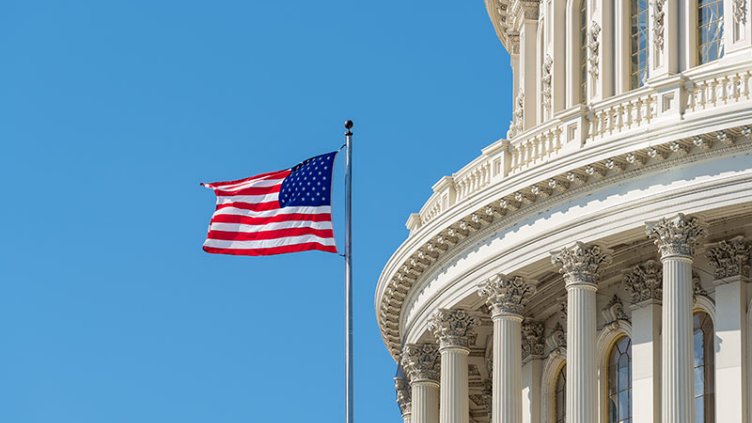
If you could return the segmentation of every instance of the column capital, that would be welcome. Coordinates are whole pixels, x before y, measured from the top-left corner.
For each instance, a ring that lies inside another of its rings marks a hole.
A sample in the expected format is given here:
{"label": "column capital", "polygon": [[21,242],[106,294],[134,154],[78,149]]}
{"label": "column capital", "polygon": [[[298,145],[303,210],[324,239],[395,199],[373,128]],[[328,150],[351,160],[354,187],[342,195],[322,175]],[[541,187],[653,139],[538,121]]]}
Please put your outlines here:
{"label": "column capital", "polygon": [[404,416],[411,413],[411,388],[409,382],[407,378],[398,376],[394,378],[394,383],[396,394],[396,400],[400,410],[401,415]]}
{"label": "column capital", "polygon": [[431,318],[428,329],[432,332],[437,340],[440,344],[440,348],[448,348],[455,347],[468,348],[469,342],[469,337],[474,334],[474,329],[479,323],[479,319],[465,310],[461,310],[439,309]]}
{"label": "column capital", "polygon": [[659,303],[662,299],[662,265],[654,260],[649,260],[641,264],[635,266],[630,270],[624,272],[624,286],[627,293],[631,295],[631,302],[635,305],[644,305],[652,303]]}
{"label": "column capital", "polygon": [[492,317],[507,314],[515,315],[521,317],[524,311],[525,305],[529,299],[535,292],[535,288],[531,285],[525,282],[522,277],[518,276],[509,277],[501,273],[493,276],[478,287],[478,293],[492,310]]}
{"label": "column capital", "polygon": [[438,383],[439,379],[440,363],[440,356],[438,348],[435,344],[429,343],[421,344],[409,344],[404,347],[401,356],[401,364],[411,384],[422,381],[426,381]]}
{"label": "column capital", "polygon": [[560,271],[564,276],[567,287],[574,285],[585,284],[595,285],[598,280],[598,273],[602,266],[611,262],[611,250],[604,248],[597,244],[586,244],[578,241],[573,245],[551,253],[552,257],[552,263],[560,267]]}
{"label": "column capital", "polygon": [[539,321],[527,320],[522,322],[522,354],[523,360],[528,357],[539,357],[543,356],[545,348],[544,335],[544,323]]}
{"label": "column capital", "polygon": [[702,221],[698,217],[688,216],[680,213],[672,218],[662,218],[654,222],[646,222],[646,232],[649,238],[655,239],[655,243],[658,247],[663,258],[674,256],[682,256],[690,258],[694,255],[696,247],[700,240],[707,235],[707,231]]}
{"label": "column capital", "polygon": [[737,276],[748,276],[750,265],[750,257],[752,254],[752,245],[743,236],[738,236],[731,239],[712,244],[708,244],[706,254],[710,262],[715,268],[715,275],[716,279],[722,279]]}

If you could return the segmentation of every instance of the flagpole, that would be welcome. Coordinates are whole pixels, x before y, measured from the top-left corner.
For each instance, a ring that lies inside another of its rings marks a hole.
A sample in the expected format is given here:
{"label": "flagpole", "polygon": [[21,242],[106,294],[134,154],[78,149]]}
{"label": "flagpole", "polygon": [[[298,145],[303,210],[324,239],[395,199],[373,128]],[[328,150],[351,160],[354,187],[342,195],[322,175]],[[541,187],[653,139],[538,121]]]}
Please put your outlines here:
{"label": "flagpole", "polygon": [[345,308],[345,335],[346,339],[345,346],[346,411],[346,423],[354,423],[353,396],[353,362],[352,358],[353,348],[352,307],[352,235],[351,231],[352,223],[352,134],[353,121],[347,120],[344,125],[345,129],[346,161],[345,192]]}

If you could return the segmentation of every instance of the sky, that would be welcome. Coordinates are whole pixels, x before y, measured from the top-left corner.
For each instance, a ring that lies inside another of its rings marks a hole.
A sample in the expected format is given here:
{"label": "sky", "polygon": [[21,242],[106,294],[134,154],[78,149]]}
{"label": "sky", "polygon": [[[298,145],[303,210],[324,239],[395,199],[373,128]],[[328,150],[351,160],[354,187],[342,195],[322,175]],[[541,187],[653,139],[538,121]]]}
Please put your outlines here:
{"label": "sky", "polygon": [[[511,115],[511,76],[508,57],[495,35],[483,2],[348,1],[196,0],[4,0],[0,2],[0,220],[5,223],[0,248],[0,423],[344,422],[343,260],[335,254],[310,252],[261,258],[211,255],[200,250],[216,199],[199,182],[235,179],[291,166],[311,156],[337,149],[343,143],[343,120],[354,119],[354,246],[355,420],[364,423],[400,422],[392,381],[396,365],[381,341],[373,304],[375,287],[384,264],[408,234],[404,225],[410,213],[418,211],[438,179],[458,170],[506,132]],[[338,245],[343,244],[343,160],[337,162],[334,205]]]}

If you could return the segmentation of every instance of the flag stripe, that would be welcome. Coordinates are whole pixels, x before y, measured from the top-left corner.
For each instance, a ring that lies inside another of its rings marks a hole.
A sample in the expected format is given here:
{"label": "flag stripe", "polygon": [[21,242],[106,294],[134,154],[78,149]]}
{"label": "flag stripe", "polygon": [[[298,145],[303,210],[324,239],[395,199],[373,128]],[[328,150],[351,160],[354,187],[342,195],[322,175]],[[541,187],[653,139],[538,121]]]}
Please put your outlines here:
{"label": "flag stripe", "polygon": [[250,203],[236,202],[221,204],[217,204],[217,210],[224,208],[232,208],[246,210],[256,212],[275,210],[280,209],[280,205],[278,201],[270,201],[272,202],[260,203]]}
{"label": "flag stripe", "polygon": [[217,214],[211,219],[211,223],[233,223],[251,225],[260,225],[278,222],[293,221],[305,221],[318,222],[331,221],[332,217],[329,213],[306,214],[304,213],[292,213],[288,214],[278,214],[266,217],[255,217],[232,214]]}
{"label": "flag stripe", "polygon": [[263,240],[238,241],[228,240],[220,240],[208,238],[203,245],[216,248],[238,248],[243,249],[262,248],[266,248],[292,245],[313,242],[328,246],[334,246],[334,239],[321,237],[314,235],[300,235],[273,239]]}
{"label": "flag stripe", "polygon": [[288,168],[287,170],[271,172],[266,173],[247,178],[232,181],[205,183],[202,185],[214,189],[218,188],[225,189],[237,189],[255,182],[267,182],[271,180],[275,180],[279,182],[289,175],[290,171]]}
{"label": "flag stripe", "polygon": [[312,235],[321,238],[330,238],[334,237],[332,229],[318,229],[306,227],[300,227],[277,230],[273,230],[253,232],[238,232],[226,231],[210,230],[207,235],[208,239],[214,240],[235,241],[250,241],[271,240],[304,236]]}
{"label": "flag stripe", "polygon": [[222,196],[217,196],[217,204],[227,204],[239,202],[244,203],[263,203],[274,202],[278,200],[279,194],[275,192],[276,193],[272,193],[261,195],[244,195]]}
{"label": "flag stripe", "polygon": [[312,214],[331,213],[331,206],[318,206],[314,207],[310,206],[304,206],[300,207],[287,207],[274,210],[258,211],[254,211],[233,207],[223,207],[215,211],[215,216],[222,215],[237,215],[253,217],[266,217],[285,214]]}
{"label": "flag stripe", "polygon": [[281,181],[276,181],[279,182],[271,186],[254,186],[232,190],[214,189],[216,195],[219,196],[246,195],[258,195],[279,192],[281,188]]}
{"label": "flag stripe", "polygon": [[245,249],[221,248],[203,246],[203,248],[207,253],[235,255],[256,256],[262,256],[304,251],[317,250],[334,253],[337,252],[336,247],[332,246],[327,246],[317,243],[307,243],[288,246],[275,247],[267,248]]}
{"label": "flag stripe", "polygon": [[300,228],[305,227],[318,230],[328,229],[332,230],[332,225],[330,221],[320,222],[307,221],[291,221],[277,222],[259,225],[251,225],[231,223],[226,223],[212,222],[208,230],[212,231],[239,232],[246,233],[250,232],[273,231],[285,229]]}

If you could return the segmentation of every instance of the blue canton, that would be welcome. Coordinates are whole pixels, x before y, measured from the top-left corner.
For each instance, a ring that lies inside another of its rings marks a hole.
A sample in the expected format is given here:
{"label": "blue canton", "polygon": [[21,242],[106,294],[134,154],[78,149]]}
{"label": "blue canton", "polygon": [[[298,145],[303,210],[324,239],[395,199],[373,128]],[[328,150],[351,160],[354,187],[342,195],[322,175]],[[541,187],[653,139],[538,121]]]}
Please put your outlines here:
{"label": "blue canton", "polygon": [[314,157],[306,160],[293,167],[290,174],[283,180],[279,195],[279,202],[281,207],[294,206],[326,206],[331,204],[331,185],[334,160],[337,152],[333,152]]}

